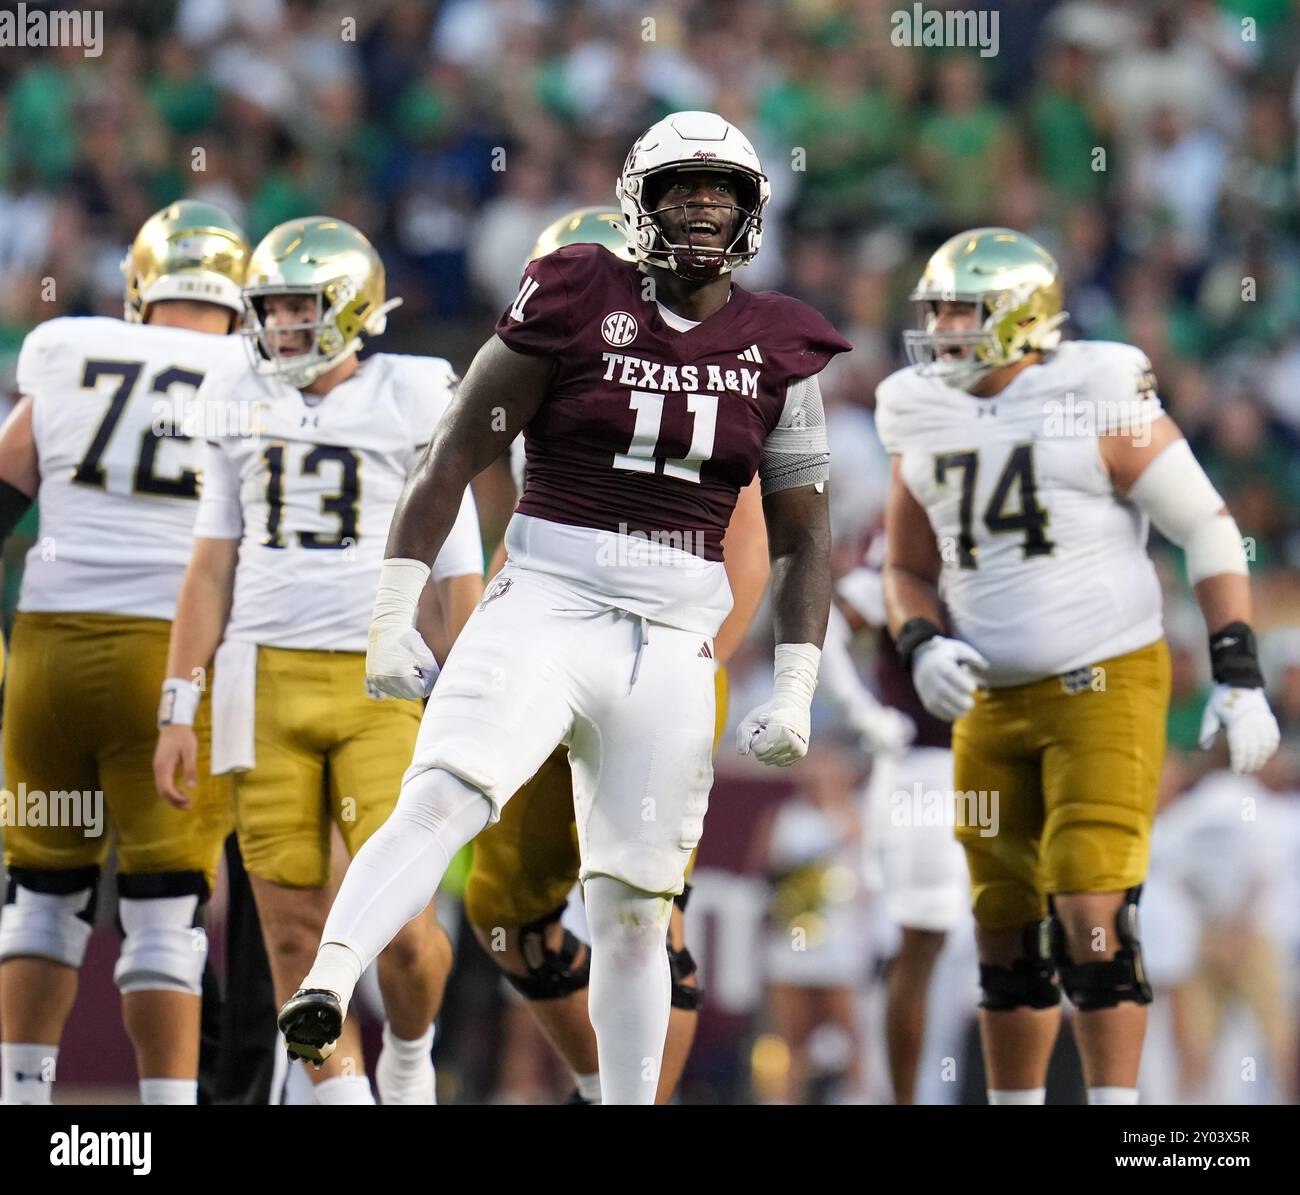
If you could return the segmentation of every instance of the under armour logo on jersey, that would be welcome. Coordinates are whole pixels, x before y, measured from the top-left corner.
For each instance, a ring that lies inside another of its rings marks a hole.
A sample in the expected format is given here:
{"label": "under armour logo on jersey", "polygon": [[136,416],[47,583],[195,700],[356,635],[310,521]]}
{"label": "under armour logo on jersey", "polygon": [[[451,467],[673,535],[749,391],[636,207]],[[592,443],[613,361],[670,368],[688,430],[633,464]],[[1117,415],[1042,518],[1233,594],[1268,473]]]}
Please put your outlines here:
{"label": "under armour logo on jersey", "polygon": [[748,349],[738,355],[738,359],[757,364],[762,364],[763,362],[758,346],[756,344],[750,346]]}
{"label": "under armour logo on jersey", "polygon": [[304,413],[300,419],[300,428],[312,427],[317,429],[319,425],[319,414],[310,414]]}
{"label": "under armour logo on jersey", "polygon": [[982,417],[986,415],[996,417],[997,413],[997,408],[995,403],[981,403],[977,408],[977,417]]}
{"label": "under armour logo on jersey", "polygon": [[714,658],[713,654],[707,641],[702,644],[697,656],[698,657],[710,659]]}

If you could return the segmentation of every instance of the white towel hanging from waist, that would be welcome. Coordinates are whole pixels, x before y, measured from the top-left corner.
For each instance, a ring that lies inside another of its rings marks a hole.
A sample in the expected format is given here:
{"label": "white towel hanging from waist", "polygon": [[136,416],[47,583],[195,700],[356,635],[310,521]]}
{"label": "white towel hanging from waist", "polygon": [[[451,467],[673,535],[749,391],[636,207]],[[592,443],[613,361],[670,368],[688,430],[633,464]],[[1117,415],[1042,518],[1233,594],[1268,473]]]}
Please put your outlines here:
{"label": "white towel hanging from waist", "polygon": [[214,677],[212,693],[212,743],[211,754],[213,775],[252,770],[255,765],[255,699],[258,644],[240,640],[225,640],[218,649],[214,661]]}

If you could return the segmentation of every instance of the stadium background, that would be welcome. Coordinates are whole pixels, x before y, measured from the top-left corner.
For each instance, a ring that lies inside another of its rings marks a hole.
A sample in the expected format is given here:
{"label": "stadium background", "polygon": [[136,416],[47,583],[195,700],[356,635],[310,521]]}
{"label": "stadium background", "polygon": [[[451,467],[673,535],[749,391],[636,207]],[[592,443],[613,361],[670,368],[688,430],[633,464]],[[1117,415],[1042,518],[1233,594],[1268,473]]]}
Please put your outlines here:
{"label": "stadium background", "polygon": [[[607,203],[628,145],[650,122],[673,109],[713,108],[748,132],[773,182],[763,253],[737,280],[750,289],[780,288],[823,310],[856,346],[826,373],[838,567],[851,568],[879,514],[888,471],[871,415],[874,384],[899,364],[906,293],[928,251],[959,227],[1001,223],[1029,231],[1059,256],[1074,336],[1131,340],[1150,354],[1163,395],[1254,548],[1258,632],[1284,750],[1256,780],[1234,779],[1194,743],[1209,674],[1203,632],[1175,554],[1159,545],[1176,666],[1168,764],[1145,931],[1159,993],[1147,1062],[1148,1098],[1262,1103],[1294,1099],[1300,938],[1300,175],[1300,6],[1277,0],[1007,2],[982,6],[999,14],[997,54],[890,44],[892,3],[476,0],[333,3],[322,0],[156,0],[105,5],[102,57],[71,49],[0,49],[0,373],[11,396],[16,353],[27,330],[56,314],[121,313],[120,257],[147,214],[179,195],[217,201],[241,218],[254,242],[280,220],[321,211],[346,218],[371,235],[388,266],[389,294],[403,296],[382,349],[446,355],[462,370],[516,290],[520,267],[541,227],[575,205]],[[723,751],[689,924],[711,996],[684,1091],[690,1100],[881,1097],[878,967],[891,938],[870,890],[844,896],[862,915],[861,1082],[816,1081],[795,1096],[782,1087],[789,1054],[771,1034],[763,983],[771,899],[761,829],[769,809],[799,783],[840,837],[821,865],[854,857],[871,831],[852,816],[869,764],[821,709],[816,758],[777,780]],[[439,1073],[455,1099],[552,1099],[564,1084],[469,940],[465,942],[442,1034]],[[115,940],[106,900],[60,1074],[90,1100],[112,1098],[133,1079],[110,976]],[[924,1063],[923,1099],[980,1098],[962,1038],[976,995],[969,946],[958,933],[940,975],[944,1037]],[[733,715],[770,667],[770,629],[761,618],[734,667]],[[849,1048],[844,1034],[826,1031],[811,1041],[814,1070],[841,1071]],[[6,552],[5,609],[11,615],[24,545]],[[1057,1097],[1073,1098],[1067,1057]]]}

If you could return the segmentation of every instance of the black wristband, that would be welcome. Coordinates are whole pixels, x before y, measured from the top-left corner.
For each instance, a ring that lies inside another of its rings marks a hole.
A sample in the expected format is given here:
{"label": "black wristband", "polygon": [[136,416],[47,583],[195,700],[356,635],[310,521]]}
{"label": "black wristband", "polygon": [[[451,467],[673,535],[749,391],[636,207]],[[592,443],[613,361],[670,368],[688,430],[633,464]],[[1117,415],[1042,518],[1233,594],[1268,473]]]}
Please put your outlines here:
{"label": "black wristband", "polygon": [[903,624],[895,641],[895,646],[904,665],[910,670],[915,651],[927,641],[942,634],[941,628],[928,619],[917,617],[909,620]]}
{"label": "black wristband", "polygon": [[33,499],[7,482],[0,480],[0,542],[8,538],[14,528],[32,504]]}
{"label": "black wristband", "polygon": [[1264,681],[1258,663],[1255,637],[1250,627],[1245,622],[1237,621],[1227,625],[1210,637],[1209,644],[1213,678],[1216,682],[1239,688],[1264,688]]}

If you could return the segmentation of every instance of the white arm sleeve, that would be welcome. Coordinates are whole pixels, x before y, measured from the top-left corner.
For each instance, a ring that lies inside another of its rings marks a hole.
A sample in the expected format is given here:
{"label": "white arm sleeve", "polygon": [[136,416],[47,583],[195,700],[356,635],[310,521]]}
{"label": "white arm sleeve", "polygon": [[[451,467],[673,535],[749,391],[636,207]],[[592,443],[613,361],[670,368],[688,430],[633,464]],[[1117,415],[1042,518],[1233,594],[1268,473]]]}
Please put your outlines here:
{"label": "white arm sleeve", "polygon": [[1189,580],[1193,586],[1209,577],[1226,573],[1246,575],[1248,571],[1246,556],[1237,524],[1230,514],[1221,513],[1225,504],[1193,454],[1186,440],[1180,439],[1167,447],[1149,464],[1129,491],[1128,498],[1149,516],[1153,525],[1170,541],[1185,551]]}
{"label": "white arm sleeve", "polygon": [[241,539],[243,532],[243,519],[239,493],[240,483],[237,469],[218,444],[208,440],[206,447],[199,504],[194,530],[195,537],[218,539]]}
{"label": "white arm sleeve", "polygon": [[854,714],[865,709],[873,711],[881,708],[881,704],[861,680],[849,649],[852,633],[841,612],[832,604],[823,645],[818,691],[847,723],[854,725]]}
{"label": "white arm sleeve", "polygon": [[435,581],[466,575],[482,575],[484,571],[483,549],[477,512],[471,489],[466,487],[456,520],[433,565],[432,576]]}
{"label": "white arm sleeve", "polygon": [[780,419],[765,440],[758,469],[762,495],[812,484],[823,485],[829,477],[829,455],[822,398],[816,375],[791,382],[787,390],[787,400]]}

